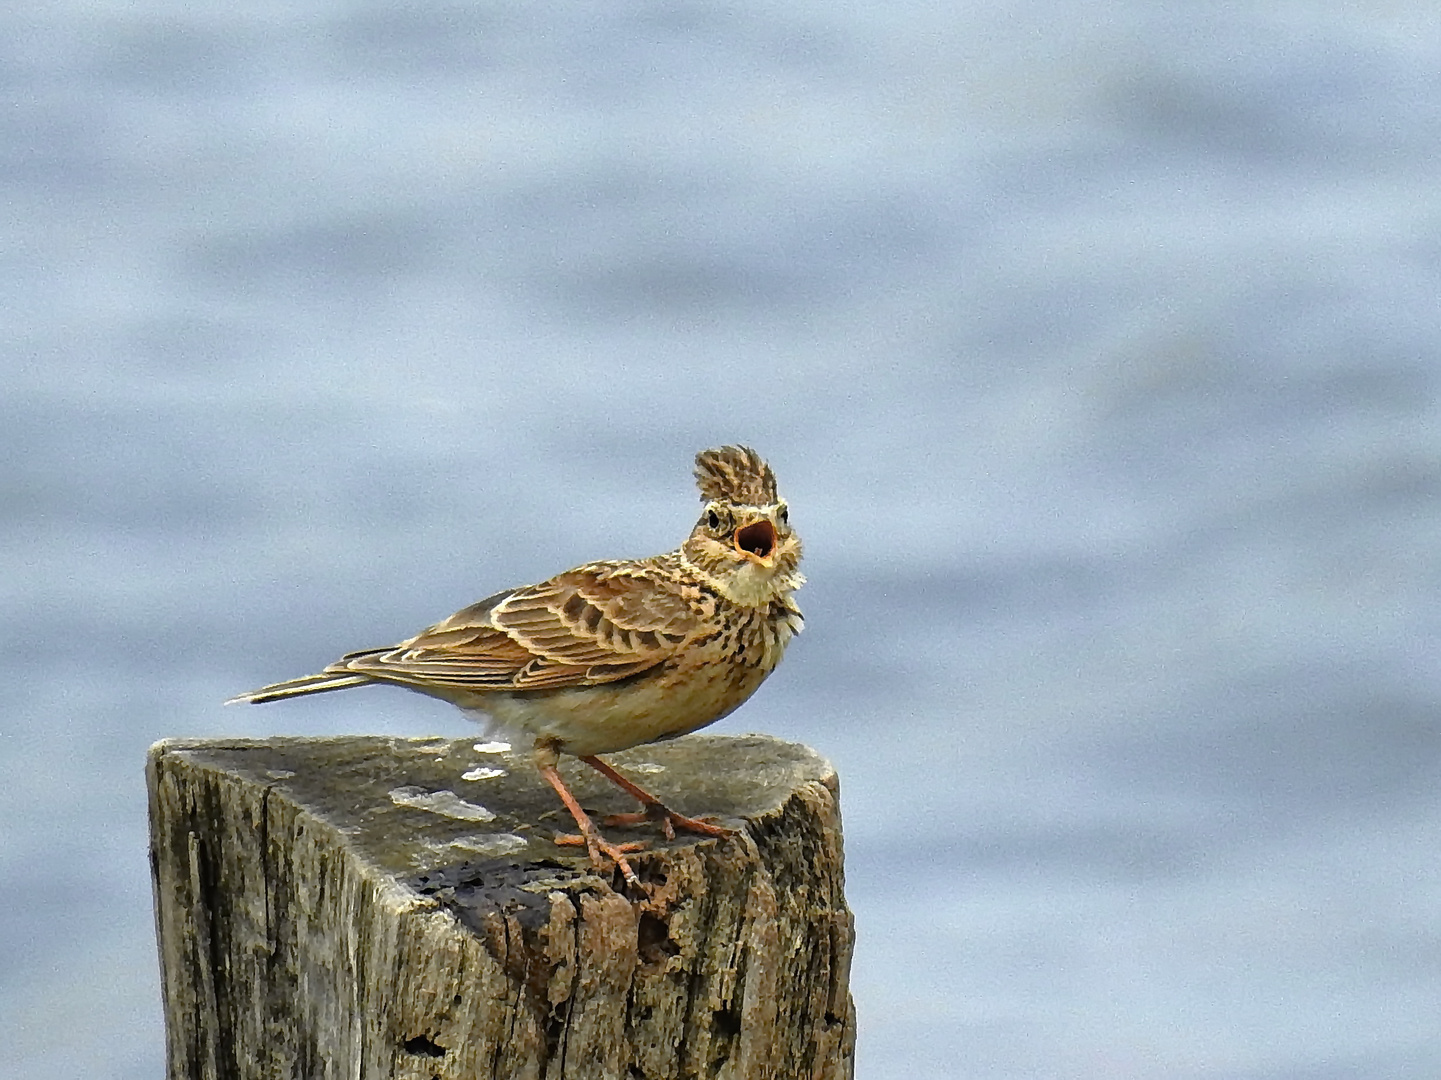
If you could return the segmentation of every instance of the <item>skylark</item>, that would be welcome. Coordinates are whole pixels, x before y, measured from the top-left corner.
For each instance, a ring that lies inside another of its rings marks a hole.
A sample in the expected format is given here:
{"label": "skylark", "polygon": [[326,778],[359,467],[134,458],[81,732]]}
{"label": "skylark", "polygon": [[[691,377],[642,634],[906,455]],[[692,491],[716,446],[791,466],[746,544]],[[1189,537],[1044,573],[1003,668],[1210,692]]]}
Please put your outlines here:
{"label": "skylark", "polygon": [[500,731],[533,741],[535,765],[574,817],[581,835],[557,840],[584,844],[598,869],[609,855],[629,883],[639,883],[624,854],[645,844],[608,842],[566,786],[557,769],[560,753],[576,756],[642,803],[642,812],[605,819],[610,824],[657,820],[669,839],[677,828],[709,835],[727,835],[726,828],[682,816],[595,756],[678,736],[714,723],[741,705],[777,666],[791,638],[802,629],[802,616],[791,595],[805,580],[798,570],[802,550],[770,467],[749,447],[727,446],[697,454],[694,474],[705,506],[697,524],[678,549],[649,559],[590,562],[534,585],[503,591],[472,605],[393,647],[351,653],[316,674],[266,686],[231,700],[256,703],[380,682],[396,684],[484,714]]}

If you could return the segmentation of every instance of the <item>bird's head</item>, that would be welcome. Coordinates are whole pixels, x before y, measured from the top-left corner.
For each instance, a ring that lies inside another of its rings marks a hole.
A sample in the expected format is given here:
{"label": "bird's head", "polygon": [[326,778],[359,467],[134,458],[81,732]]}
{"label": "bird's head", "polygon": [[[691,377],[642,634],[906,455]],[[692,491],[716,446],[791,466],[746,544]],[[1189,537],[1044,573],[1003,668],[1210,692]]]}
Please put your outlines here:
{"label": "bird's head", "polygon": [[805,580],[798,571],[802,545],[790,524],[787,503],[777,495],[774,473],[755,451],[745,447],[727,446],[697,454],[695,476],[706,506],[682,550],[690,562],[713,579],[718,589],[732,602],[746,606],[764,606],[799,587]]}

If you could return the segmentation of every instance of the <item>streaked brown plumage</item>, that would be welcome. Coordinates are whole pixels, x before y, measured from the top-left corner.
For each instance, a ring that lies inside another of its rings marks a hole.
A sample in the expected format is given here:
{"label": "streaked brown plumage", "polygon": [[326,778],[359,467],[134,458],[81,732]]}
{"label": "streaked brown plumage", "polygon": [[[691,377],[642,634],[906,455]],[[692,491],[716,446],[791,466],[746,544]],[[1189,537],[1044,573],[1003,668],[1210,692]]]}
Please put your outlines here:
{"label": "streaked brown plumage", "polygon": [[603,853],[614,859],[629,882],[637,880],[623,853],[635,847],[607,842],[564,785],[555,766],[561,752],[579,757],[642,802],[644,812],[619,819],[654,818],[671,836],[675,827],[719,836],[728,830],[674,813],[595,756],[691,732],[727,715],[747,699],[776,666],[803,619],[790,594],[805,580],[797,570],[802,550],[769,466],[750,448],[728,446],[697,454],[695,476],[706,506],[692,533],[676,551],[644,559],[587,563],[535,585],[504,591],[460,611],[394,647],[351,653],[314,675],[266,686],[231,700],[256,703],[380,682],[400,685],[487,715],[496,728],[533,740],[537,768],[568,806],[597,867]]}

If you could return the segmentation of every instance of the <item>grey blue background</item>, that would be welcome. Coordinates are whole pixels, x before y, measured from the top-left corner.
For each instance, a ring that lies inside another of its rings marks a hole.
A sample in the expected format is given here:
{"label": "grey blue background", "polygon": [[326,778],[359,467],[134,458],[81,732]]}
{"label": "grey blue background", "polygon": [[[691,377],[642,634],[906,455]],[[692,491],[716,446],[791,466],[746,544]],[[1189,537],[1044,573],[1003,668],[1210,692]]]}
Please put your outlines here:
{"label": "grey blue background", "polygon": [[697,513],[689,459],[702,446],[745,440],[771,457],[807,545],[806,632],[757,699],[715,731],[766,731],[819,747],[842,773],[862,1078],[1326,1080],[1441,1076],[1441,570],[1441,407],[1441,16],[1433,0],[1374,2],[660,2],[139,3],[7,4],[0,18],[0,662],[0,1072],[9,1077],[160,1077],[162,1034],[145,850],[144,749],[160,736],[354,732],[465,735],[468,721],[439,703],[384,689],[259,709],[221,708],[223,697],[401,637],[477,598],[591,558],[650,554],[676,544]]}

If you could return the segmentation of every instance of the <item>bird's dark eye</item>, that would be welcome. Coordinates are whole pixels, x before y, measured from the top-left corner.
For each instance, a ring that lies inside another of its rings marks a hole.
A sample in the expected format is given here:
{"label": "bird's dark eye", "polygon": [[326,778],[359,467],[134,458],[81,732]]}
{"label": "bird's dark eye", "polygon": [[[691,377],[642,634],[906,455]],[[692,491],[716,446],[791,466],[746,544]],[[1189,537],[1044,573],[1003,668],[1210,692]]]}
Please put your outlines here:
{"label": "bird's dark eye", "polygon": [[715,509],[710,509],[707,515],[707,525],[712,530],[718,530],[721,524],[721,520],[719,514]]}
{"label": "bird's dark eye", "polygon": [[788,507],[783,504],[778,508],[777,519],[780,523],[784,524],[788,523]]}

